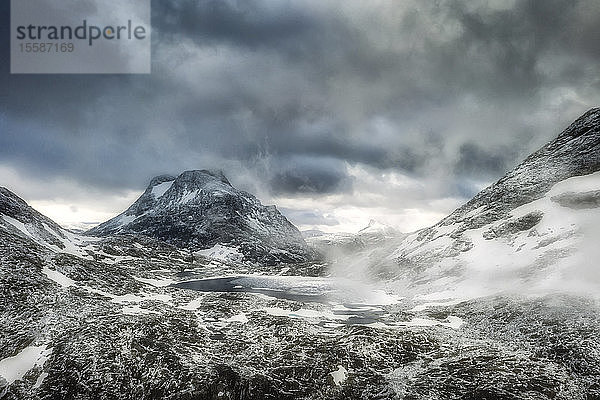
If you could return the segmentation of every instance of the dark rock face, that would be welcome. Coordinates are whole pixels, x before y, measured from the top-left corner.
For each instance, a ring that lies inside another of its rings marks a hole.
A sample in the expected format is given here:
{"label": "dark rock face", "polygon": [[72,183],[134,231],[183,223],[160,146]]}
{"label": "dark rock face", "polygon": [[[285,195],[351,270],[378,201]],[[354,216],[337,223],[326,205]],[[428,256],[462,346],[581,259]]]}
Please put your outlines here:
{"label": "dark rock face", "polygon": [[488,240],[496,237],[528,230],[532,228],[539,223],[543,216],[543,213],[540,211],[536,211],[528,214],[522,217],[516,219],[512,219],[502,223],[497,227],[491,229],[483,233],[483,237]]}
{"label": "dark rock face", "polygon": [[306,244],[299,231],[273,206],[264,206],[251,194],[235,189],[221,172],[203,170],[187,171],[176,177],[164,175],[152,179],[147,189],[135,203],[120,215],[88,231],[90,235],[106,236],[117,234],[143,234],[182,248],[193,250],[206,249],[218,244],[234,247],[244,254],[246,260],[272,264],[280,262],[301,262],[313,259],[315,255]]}

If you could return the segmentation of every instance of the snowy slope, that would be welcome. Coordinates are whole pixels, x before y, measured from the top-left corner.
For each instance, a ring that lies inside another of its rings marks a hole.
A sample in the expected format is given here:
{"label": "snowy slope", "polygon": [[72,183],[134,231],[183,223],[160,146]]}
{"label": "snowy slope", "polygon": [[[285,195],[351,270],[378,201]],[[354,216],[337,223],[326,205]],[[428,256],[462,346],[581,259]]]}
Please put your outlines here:
{"label": "snowy slope", "polygon": [[[596,198],[600,192],[600,171],[592,174],[569,178],[554,185],[544,197],[513,209],[508,217],[473,229],[467,229],[454,239],[451,234],[457,230],[457,225],[449,225],[437,230],[437,235],[424,243],[419,240],[419,233],[411,234],[391,256],[401,265],[411,265],[410,271],[430,282],[436,282],[439,287],[454,286],[449,282],[458,282],[467,276],[470,281],[477,281],[490,290],[505,288],[508,280],[513,282],[516,278],[531,291],[543,291],[548,289],[581,290],[583,281],[586,291],[593,291],[600,287],[600,274],[595,272],[597,256],[600,256],[600,249],[596,249],[596,243],[600,243],[600,213],[599,204],[589,200]],[[414,269],[418,266],[425,266],[422,270]]]}
{"label": "snowy slope", "polygon": [[470,201],[437,224],[409,235],[383,263],[388,268],[396,268],[397,274],[416,282],[440,289],[450,287],[462,290],[458,283],[466,279],[478,283],[481,290],[507,287],[507,281],[513,282],[513,289],[526,286],[528,290],[579,289],[594,290],[600,283],[599,274],[595,273],[590,255],[598,254],[594,247],[599,238],[600,202],[600,109],[592,109],[573,123],[554,140],[533,154],[499,181],[482,191]]}
{"label": "snowy slope", "polygon": [[64,229],[50,219],[41,214],[32,208],[23,200],[5,188],[0,187],[0,227],[10,232],[21,236],[31,240],[37,244],[55,252],[70,254],[89,259],[91,259],[90,252],[94,250],[92,244],[99,240],[96,238],[87,237],[70,232]]}

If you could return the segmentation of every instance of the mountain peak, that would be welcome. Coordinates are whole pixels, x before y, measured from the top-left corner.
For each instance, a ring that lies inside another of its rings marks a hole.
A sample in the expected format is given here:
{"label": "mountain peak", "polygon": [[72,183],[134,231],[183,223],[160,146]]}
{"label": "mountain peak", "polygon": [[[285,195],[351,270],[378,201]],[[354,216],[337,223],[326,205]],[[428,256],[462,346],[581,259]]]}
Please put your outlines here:
{"label": "mountain peak", "polygon": [[157,176],[151,179],[147,189],[147,191],[152,191],[152,189],[160,185],[163,185],[169,182],[177,181],[185,184],[185,186],[190,186],[201,187],[210,182],[217,182],[231,187],[231,184],[222,171],[218,170],[206,170],[191,170],[185,171],[178,176],[174,176],[167,174]]}
{"label": "mountain peak", "polygon": [[359,230],[359,233],[362,232],[373,229],[373,228],[377,228],[384,225],[375,220],[376,219],[371,218],[368,223],[367,226]]}
{"label": "mountain peak", "polygon": [[169,175],[160,175],[151,179],[150,184],[149,182],[149,187],[154,187],[163,183],[173,181],[177,178],[176,177]]}
{"label": "mountain peak", "polygon": [[221,170],[191,170],[185,171],[178,176],[176,180],[188,182],[193,183],[197,183],[201,185],[211,181],[217,181],[226,185],[231,186],[229,181]]}
{"label": "mountain peak", "polygon": [[168,174],[156,176],[152,178],[147,188],[136,204],[135,210],[128,210],[133,212],[134,215],[139,215],[155,205],[155,203],[165,196],[172,202],[189,202],[200,195],[200,191],[213,192],[218,190],[228,192],[234,189],[222,171],[218,170],[189,170],[182,173],[176,177]]}
{"label": "mountain peak", "polygon": [[370,219],[368,225],[360,230],[359,230],[358,234],[391,234],[397,232],[394,228],[386,224],[380,222],[374,219]]}
{"label": "mountain peak", "polygon": [[88,231],[89,234],[103,236],[115,234],[143,234],[182,248],[193,250],[202,250],[223,244],[237,249],[249,259],[260,260],[268,263],[305,261],[313,256],[312,251],[308,249],[300,233],[275,207],[262,205],[258,199],[250,194],[233,187],[221,171],[207,170],[190,170],[182,173],[178,176],[163,175],[153,178],[145,192],[124,212],[112,219]]}

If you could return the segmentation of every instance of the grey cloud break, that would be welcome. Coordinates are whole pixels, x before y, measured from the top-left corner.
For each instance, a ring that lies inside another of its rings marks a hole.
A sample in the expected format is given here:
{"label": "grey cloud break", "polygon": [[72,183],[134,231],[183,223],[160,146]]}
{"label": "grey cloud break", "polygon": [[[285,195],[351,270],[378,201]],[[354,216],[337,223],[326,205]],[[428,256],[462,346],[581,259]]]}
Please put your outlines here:
{"label": "grey cloud break", "polygon": [[120,40],[126,36],[129,41],[134,38],[138,40],[142,40],[146,38],[146,29],[140,25],[133,26],[132,22],[129,18],[126,25],[118,25],[116,26],[108,25],[101,27],[94,25],[88,25],[84,18],[82,24],[74,28],[68,25],[59,26],[45,26],[29,24],[28,26],[21,25],[16,28],[17,34],[17,39],[22,40],[71,40],[74,38],[82,40],[88,40],[88,44],[92,47],[93,41],[103,38],[109,40],[115,39]]}

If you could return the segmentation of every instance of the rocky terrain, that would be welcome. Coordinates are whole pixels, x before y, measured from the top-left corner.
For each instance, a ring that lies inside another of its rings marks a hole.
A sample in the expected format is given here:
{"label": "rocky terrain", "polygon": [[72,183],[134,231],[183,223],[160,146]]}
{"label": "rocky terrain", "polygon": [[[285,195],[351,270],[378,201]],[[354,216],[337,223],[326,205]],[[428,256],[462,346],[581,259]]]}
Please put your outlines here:
{"label": "rocky terrain", "polygon": [[121,215],[82,235],[69,232],[38,213],[7,189],[0,189],[0,399],[527,399],[600,399],[600,316],[596,249],[598,220],[600,110],[591,110],[545,147],[435,226],[406,236],[373,226],[360,234],[326,242],[316,237],[308,241],[337,251],[324,262],[311,259],[313,253],[296,231],[275,209],[262,206],[254,197],[234,189],[220,173],[193,170],[176,177],[156,177],[139,200]]}

